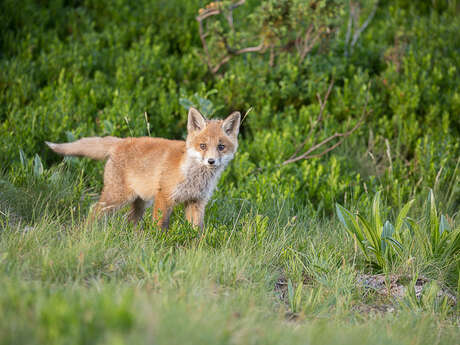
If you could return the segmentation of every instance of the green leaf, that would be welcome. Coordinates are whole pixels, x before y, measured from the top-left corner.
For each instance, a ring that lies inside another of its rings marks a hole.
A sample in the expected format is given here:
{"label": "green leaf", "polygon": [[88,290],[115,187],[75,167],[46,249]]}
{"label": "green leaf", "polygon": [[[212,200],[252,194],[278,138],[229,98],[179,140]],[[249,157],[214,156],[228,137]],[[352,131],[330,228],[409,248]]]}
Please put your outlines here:
{"label": "green leaf", "polygon": [[430,189],[429,194],[428,200],[429,210],[429,218],[430,228],[431,240],[434,247],[436,247],[439,241],[439,226],[437,213],[434,196],[432,189]]}
{"label": "green leaf", "polygon": [[[344,218],[344,217],[342,213],[341,209],[345,209],[341,206],[342,205],[336,204],[336,209],[338,217],[340,221],[344,226],[346,229],[348,226],[348,225]],[[21,149],[20,152],[22,151]]]}
{"label": "green leaf", "polygon": [[381,192],[380,191],[375,194],[375,195],[373,199],[371,215],[372,217],[372,227],[378,231],[377,236],[379,239],[381,236],[381,231],[383,230],[383,226],[381,218],[380,209],[380,196]]}
{"label": "green leaf", "polygon": [[39,154],[35,154],[34,159],[34,164],[33,169],[35,177],[36,176],[38,176],[42,175],[44,170],[43,165],[39,156],[37,155]]}
{"label": "green leaf", "polygon": [[103,121],[104,128],[104,132],[109,134],[113,134],[114,132],[114,126],[112,122],[106,119],[106,120]]}
{"label": "green leaf", "polygon": [[294,305],[294,291],[291,279],[288,279],[288,298],[290,305],[291,310],[293,309]]}
{"label": "green leaf", "polygon": [[393,238],[387,238],[386,241],[387,241],[394,245],[394,247],[398,249],[400,251],[402,251],[403,247],[403,245],[398,241]]}
{"label": "green leaf", "polygon": [[184,98],[183,97],[179,99],[179,103],[182,107],[188,111],[190,107],[195,106],[195,105],[192,101],[188,100],[190,99]]}
{"label": "green leaf", "polygon": [[398,218],[397,216],[395,231],[397,233],[399,233],[403,224],[404,224],[404,220],[406,217],[415,200],[414,199],[405,204],[399,213]]}
{"label": "green leaf", "polygon": [[392,224],[387,220],[384,225],[381,237],[381,247],[383,252],[385,251],[387,247],[387,243],[386,240],[392,238],[393,234],[395,230]]}
{"label": "green leaf", "polygon": [[380,254],[381,251],[379,231],[371,226],[362,216],[358,215],[358,218],[362,225],[363,225],[362,230],[364,234],[368,241],[374,249],[375,251],[376,252]]}
{"label": "green leaf", "polygon": [[360,242],[363,242],[365,238],[361,229],[359,225],[355,219],[352,213],[340,205],[336,203],[336,207],[338,214],[339,218],[347,231],[352,235],[356,235],[356,236]]}
{"label": "green leaf", "polygon": [[450,225],[449,224],[445,216],[443,215],[441,215],[441,217],[439,227],[439,233],[440,237],[443,233],[443,232],[447,230],[448,232],[451,231]]}
{"label": "green leaf", "polygon": [[19,149],[20,162],[22,167],[25,168],[27,168],[27,158],[23,150],[21,149]]}
{"label": "green leaf", "polygon": [[72,142],[76,140],[75,136],[74,135],[71,131],[67,131],[65,132],[66,134],[67,140],[68,142]]}

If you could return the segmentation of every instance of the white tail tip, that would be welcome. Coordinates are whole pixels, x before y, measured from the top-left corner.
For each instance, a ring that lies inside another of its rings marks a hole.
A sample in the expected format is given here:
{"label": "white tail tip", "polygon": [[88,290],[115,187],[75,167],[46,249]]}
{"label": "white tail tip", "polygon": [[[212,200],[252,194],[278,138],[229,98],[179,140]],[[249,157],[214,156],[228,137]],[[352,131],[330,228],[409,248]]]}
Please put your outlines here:
{"label": "white tail tip", "polygon": [[54,150],[57,146],[57,144],[51,142],[45,141],[46,145],[47,145],[52,149]]}

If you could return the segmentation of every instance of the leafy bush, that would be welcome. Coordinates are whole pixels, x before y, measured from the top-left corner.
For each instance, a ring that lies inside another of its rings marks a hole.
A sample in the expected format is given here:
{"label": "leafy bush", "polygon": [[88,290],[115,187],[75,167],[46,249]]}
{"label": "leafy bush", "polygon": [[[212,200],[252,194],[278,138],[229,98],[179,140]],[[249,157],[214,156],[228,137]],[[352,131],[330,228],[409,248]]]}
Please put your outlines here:
{"label": "leafy bush", "polygon": [[[460,192],[455,170],[460,150],[458,139],[460,124],[457,116],[460,98],[457,88],[459,56],[448,42],[453,42],[460,28],[450,12],[440,8],[429,16],[411,17],[412,7],[380,2],[375,15],[347,58],[343,55],[350,9],[347,3],[324,7],[325,2],[274,1],[262,4],[249,2],[235,9],[234,26],[248,35],[267,27],[263,34],[272,35],[282,45],[311,24],[305,17],[316,21],[313,26],[321,32],[333,25],[327,50],[314,50],[302,61],[288,52],[280,51],[273,67],[269,66],[270,54],[256,57],[248,55],[230,61],[226,66],[225,73],[216,77],[209,73],[200,56],[203,52],[195,16],[204,5],[198,1],[176,2],[172,1],[107,2],[40,3],[24,0],[22,12],[15,11],[11,1],[1,3],[3,46],[0,62],[0,163],[7,171],[19,163],[18,151],[20,147],[29,158],[38,153],[46,167],[59,161],[59,157],[45,147],[44,140],[67,141],[69,131],[75,138],[96,135],[184,137],[186,125],[183,99],[204,108],[212,105],[213,116],[224,116],[232,110],[252,110],[244,121],[239,155],[225,178],[236,187],[227,189],[232,196],[268,201],[277,195],[297,201],[300,208],[307,206],[328,214],[333,212],[335,201],[366,204],[367,193],[374,194],[379,190],[392,205],[399,207],[428,188],[446,192],[446,209],[450,212],[458,207]],[[305,149],[335,133],[344,131],[357,121],[368,92],[371,114],[363,125],[340,147],[325,156],[278,167],[279,163],[290,157],[298,145],[306,140]],[[332,77],[336,82],[324,110],[324,119],[317,136],[306,138],[320,110],[317,94],[324,95]],[[101,166],[85,165],[87,182],[92,185],[100,184]],[[373,5],[361,3],[363,14],[369,13]],[[299,30],[286,30],[297,25]]]}
{"label": "leafy bush", "polygon": [[301,1],[297,0],[273,0],[265,1],[253,9],[252,13],[246,17],[245,23],[234,18],[234,11],[246,1],[227,1],[210,2],[206,7],[199,10],[199,14],[196,18],[199,24],[199,32],[203,47],[203,53],[210,72],[215,73],[234,56],[249,53],[256,53],[263,54],[268,51],[270,52],[269,63],[272,67],[275,63],[275,56],[284,51],[296,51],[299,62],[303,61],[309,52],[318,45],[325,44],[341,21],[344,4],[342,0]]}
{"label": "leafy bush", "polygon": [[460,254],[460,225],[449,224],[448,216],[443,214],[439,216],[434,197],[433,191],[430,190],[425,208],[425,213],[423,219],[417,222],[412,219],[407,220],[418,245],[422,250],[423,254],[428,257],[439,259],[443,262],[449,261],[451,259],[455,260],[459,258]]}
{"label": "leafy bush", "polygon": [[460,226],[449,223],[445,214],[439,217],[435,203],[433,191],[430,190],[423,217],[417,221],[407,216],[415,200],[411,200],[403,206],[397,217],[394,226],[389,220],[383,221],[380,197],[380,192],[375,195],[373,200],[370,218],[370,221],[358,213],[354,214],[339,204],[336,204],[337,216],[346,230],[356,241],[368,262],[374,265],[380,270],[387,271],[396,260],[401,260],[403,251],[410,251],[411,255],[423,257],[427,259],[435,259],[445,264],[448,271],[450,266],[458,265],[460,254]]}

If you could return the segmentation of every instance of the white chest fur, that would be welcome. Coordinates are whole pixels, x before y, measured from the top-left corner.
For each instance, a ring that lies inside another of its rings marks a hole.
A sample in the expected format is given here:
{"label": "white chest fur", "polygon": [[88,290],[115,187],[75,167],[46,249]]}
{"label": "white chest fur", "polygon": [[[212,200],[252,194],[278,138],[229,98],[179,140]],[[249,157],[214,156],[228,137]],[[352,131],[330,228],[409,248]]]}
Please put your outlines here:
{"label": "white chest fur", "polygon": [[215,188],[219,178],[224,168],[223,166],[216,168],[212,168],[199,164],[189,163],[183,168],[185,179],[177,185],[171,197],[177,203],[188,201],[209,200]]}

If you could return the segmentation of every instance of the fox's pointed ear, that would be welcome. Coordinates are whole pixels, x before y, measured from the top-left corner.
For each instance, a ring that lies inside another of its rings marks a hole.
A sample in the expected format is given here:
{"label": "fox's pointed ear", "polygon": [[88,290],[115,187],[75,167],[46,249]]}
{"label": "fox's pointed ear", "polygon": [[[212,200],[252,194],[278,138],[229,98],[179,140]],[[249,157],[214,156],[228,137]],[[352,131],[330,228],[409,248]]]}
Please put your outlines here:
{"label": "fox's pointed ear", "polygon": [[226,134],[228,135],[237,136],[239,132],[240,123],[241,121],[241,116],[240,112],[234,112],[228,116],[223,122],[222,127]]}
{"label": "fox's pointed ear", "polygon": [[204,116],[196,109],[192,107],[190,107],[188,115],[188,122],[187,126],[188,132],[191,132],[204,129],[206,126],[206,120]]}

